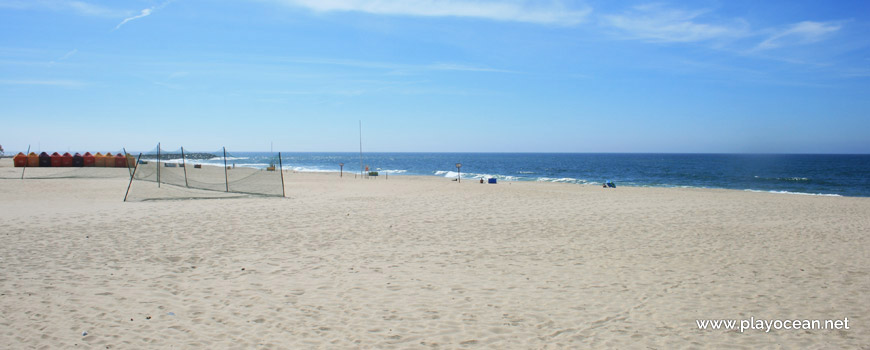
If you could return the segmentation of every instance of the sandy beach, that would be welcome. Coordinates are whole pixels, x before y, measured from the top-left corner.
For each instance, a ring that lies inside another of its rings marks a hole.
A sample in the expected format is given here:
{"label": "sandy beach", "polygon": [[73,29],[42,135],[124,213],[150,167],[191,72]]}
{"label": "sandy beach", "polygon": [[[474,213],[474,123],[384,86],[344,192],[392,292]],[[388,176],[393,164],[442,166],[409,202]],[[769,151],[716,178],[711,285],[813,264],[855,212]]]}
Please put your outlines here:
{"label": "sandy beach", "polygon": [[[490,348],[503,349],[610,348],[672,349],[677,348],[794,348],[867,349],[870,342],[870,198],[811,196],[708,189],[618,187],[614,189],[558,183],[517,182],[492,185],[434,177],[395,176],[366,180],[330,173],[285,173],[286,198],[256,197],[122,202],[129,178],[124,171],[105,178],[0,179],[0,218],[3,243],[0,247],[0,343],[11,349],[141,349],[145,348],[286,349],[424,349]],[[849,319],[849,330],[699,330],[697,319],[769,320]],[[0,171],[13,172],[11,160],[3,158]]]}

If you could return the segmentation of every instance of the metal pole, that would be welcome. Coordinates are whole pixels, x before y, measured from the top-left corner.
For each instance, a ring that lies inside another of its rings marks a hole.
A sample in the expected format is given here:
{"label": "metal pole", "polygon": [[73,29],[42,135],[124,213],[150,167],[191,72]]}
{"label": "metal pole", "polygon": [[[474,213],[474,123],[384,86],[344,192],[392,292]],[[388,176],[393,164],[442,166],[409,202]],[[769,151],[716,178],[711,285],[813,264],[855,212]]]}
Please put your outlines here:
{"label": "metal pole", "polygon": [[187,175],[186,170],[185,154],[184,153],[183,147],[181,147],[182,160],[183,168],[185,179],[185,183],[186,187],[189,187]]}
{"label": "metal pole", "polygon": [[126,202],[127,197],[133,180],[135,175],[136,170],[138,167],[139,159],[141,159],[141,153],[140,153],[134,166],[133,171],[131,175],[130,181],[128,185],[127,191],[125,192],[125,196],[123,201]]}
{"label": "metal pole", "polygon": [[281,175],[282,191],[282,197],[286,197],[284,185],[283,170],[282,159],[281,154],[282,153],[278,152],[279,162],[279,171]]}
{"label": "metal pole", "polygon": [[224,146],[223,148],[223,154],[225,165],[225,174],[226,188],[226,192],[229,192],[228,187],[228,181],[227,166],[226,151]]}
{"label": "metal pole", "polygon": [[24,177],[24,174],[27,167],[28,160],[27,155],[29,155],[31,146],[29,145],[26,153],[25,156],[24,168],[22,170],[21,178],[23,181]]}
{"label": "metal pole", "polygon": [[158,143],[157,148],[157,179],[158,187],[160,187],[160,143]]}
{"label": "metal pole", "polygon": [[130,168],[129,163],[127,160],[127,156],[128,154],[125,148],[126,147],[122,147],[122,151],[124,156],[126,166],[128,169],[128,173],[130,173],[132,177],[132,170]]}

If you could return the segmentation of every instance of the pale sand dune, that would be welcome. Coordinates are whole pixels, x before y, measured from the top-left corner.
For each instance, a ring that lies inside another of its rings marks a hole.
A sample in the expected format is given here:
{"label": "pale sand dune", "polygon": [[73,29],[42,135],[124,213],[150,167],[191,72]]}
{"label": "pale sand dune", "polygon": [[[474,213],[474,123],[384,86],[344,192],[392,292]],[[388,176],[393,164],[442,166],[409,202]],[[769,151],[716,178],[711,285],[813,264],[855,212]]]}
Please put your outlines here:
{"label": "pale sand dune", "polygon": [[[606,190],[592,186],[544,183],[459,184],[443,178],[410,177],[370,180],[354,179],[352,175],[286,173],[287,198],[248,198],[122,202],[128,178],[122,175],[106,179],[0,180],[0,219],[4,241],[0,248],[0,343],[9,348],[213,348],[217,349],[466,348],[866,348],[870,341],[870,199],[790,195],[721,190],[640,188]],[[752,317],[767,319],[850,319],[851,330],[699,331],[694,320],[716,318],[740,319]]]}

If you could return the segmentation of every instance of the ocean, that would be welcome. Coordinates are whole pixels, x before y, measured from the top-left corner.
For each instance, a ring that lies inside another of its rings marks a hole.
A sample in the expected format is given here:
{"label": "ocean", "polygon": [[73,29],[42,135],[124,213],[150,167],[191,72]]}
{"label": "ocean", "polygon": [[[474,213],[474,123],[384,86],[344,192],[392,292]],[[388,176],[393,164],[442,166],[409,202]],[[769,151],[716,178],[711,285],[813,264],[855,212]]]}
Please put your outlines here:
{"label": "ocean", "polygon": [[[870,197],[870,155],[718,154],[612,154],[576,153],[363,153],[362,163],[383,176],[421,175],[455,178],[459,175],[455,164],[460,162],[462,179],[496,178],[500,181],[536,181],[569,183],[583,185],[598,185],[610,179],[617,186],[717,188],[790,194]],[[310,172],[339,172],[339,163],[344,163],[344,171],[350,174],[359,173],[360,167],[359,153],[333,153],[323,152],[301,153],[282,153],[282,166],[287,170]],[[264,168],[277,161],[277,152],[233,152],[226,161],[236,166]],[[202,154],[187,162],[223,165],[222,155],[211,153],[214,157]]]}

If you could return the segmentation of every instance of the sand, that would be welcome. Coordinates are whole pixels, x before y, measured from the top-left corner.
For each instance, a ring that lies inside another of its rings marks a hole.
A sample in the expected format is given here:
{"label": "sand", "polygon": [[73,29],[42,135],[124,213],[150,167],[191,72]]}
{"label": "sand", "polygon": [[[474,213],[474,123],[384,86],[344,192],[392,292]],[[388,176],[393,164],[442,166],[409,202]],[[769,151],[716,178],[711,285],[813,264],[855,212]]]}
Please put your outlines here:
{"label": "sand", "polygon": [[[0,265],[0,343],[11,349],[121,349],[164,348],[266,349],[581,348],[866,348],[870,342],[870,199],[761,193],[729,190],[621,187],[609,190],[594,186],[529,182],[492,185],[434,177],[393,176],[374,180],[354,179],[353,175],[285,173],[287,198],[260,197],[122,202],[129,177],[121,173],[107,178],[0,179]],[[849,319],[849,330],[699,330],[696,319]],[[11,161],[3,159],[0,171],[11,172]]]}

